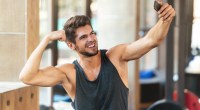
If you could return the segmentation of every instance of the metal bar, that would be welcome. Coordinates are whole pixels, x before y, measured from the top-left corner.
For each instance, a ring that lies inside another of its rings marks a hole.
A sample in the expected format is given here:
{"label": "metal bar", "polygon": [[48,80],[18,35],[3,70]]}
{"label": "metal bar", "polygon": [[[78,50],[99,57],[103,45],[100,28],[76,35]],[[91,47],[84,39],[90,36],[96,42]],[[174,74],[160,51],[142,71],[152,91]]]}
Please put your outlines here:
{"label": "metal bar", "polygon": [[[52,15],[51,13],[52,17],[52,21],[51,19],[52,25],[52,31],[56,31],[57,30],[58,16],[58,2],[60,1],[56,0],[53,0],[51,1],[52,5],[51,3],[52,9]],[[50,46],[52,53],[52,60],[51,61],[53,62],[51,62],[53,66],[56,66],[57,65],[58,57],[58,53],[57,40],[56,40],[52,42]],[[51,102],[51,107],[53,107],[53,100],[54,90],[52,89],[51,95],[52,93],[51,97],[52,101]]]}
{"label": "metal bar", "polygon": [[[173,79],[174,71],[173,73],[174,67],[174,32],[175,20],[173,20],[171,25],[169,29],[168,35],[166,36],[168,36],[166,40],[166,55],[167,53],[166,58],[166,84],[165,89],[166,99],[168,100],[172,100],[172,97],[174,89],[174,84]],[[168,0],[168,3],[174,7],[173,4],[174,6],[174,0]]]}
{"label": "metal bar", "polygon": [[[58,0],[53,0],[52,3],[52,16],[53,14],[52,21],[52,31],[58,30],[57,29],[58,15]],[[58,56],[58,52],[57,41],[58,40],[52,42],[52,64],[53,66],[57,65]]]}
{"label": "metal bar", "polygon": [[86,15],[91,18],[92,16],[91,10],[90,7],[92,0],[86,0]]}
{"label": "metal bar", "polygon": [[188,51],[191,46],[190,47],[190,43],[188,43],[188,41],[192,41],[187,39],[191,39],[192,26],[193,8],[193,0],[177,0],[177,9],[177,25],[178,29],[177,33],[179,41],[178,39],[178,76],[179,76],[177,92],[178,90],[178,100],[179,104],[183,107],[185,107],[184,103],[185,99],[184,95],[185,83],[184,85],[185,79],[185,68],[187,60],[188,54],[189,56],[190,51]]}

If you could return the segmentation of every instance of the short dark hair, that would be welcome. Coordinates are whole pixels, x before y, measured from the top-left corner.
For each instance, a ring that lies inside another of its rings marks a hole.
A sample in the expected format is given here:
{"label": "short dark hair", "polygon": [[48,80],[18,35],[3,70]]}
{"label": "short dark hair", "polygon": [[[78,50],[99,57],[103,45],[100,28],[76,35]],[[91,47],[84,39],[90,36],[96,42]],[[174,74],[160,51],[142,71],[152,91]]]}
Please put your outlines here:
{"label": "short dark hair", "polygon": [[92,27],[91,25],[90,18],[88,16],[82,15],[77,15],[73,17],[72,17],[66,21],[65,25],[64,23],[64,28],[62,29],[64,29],[67,41],[69,41],[73,43],[77,43],[75,42],[76,34],[75,36],[76,29],[82,26],[89,25]]}

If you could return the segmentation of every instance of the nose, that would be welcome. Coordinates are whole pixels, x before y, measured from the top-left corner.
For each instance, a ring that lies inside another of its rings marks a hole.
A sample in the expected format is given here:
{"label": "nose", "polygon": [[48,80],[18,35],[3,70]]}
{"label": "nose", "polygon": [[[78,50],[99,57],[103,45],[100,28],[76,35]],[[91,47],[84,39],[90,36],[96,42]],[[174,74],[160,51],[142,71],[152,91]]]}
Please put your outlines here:
{"label": "nose", "polygon": [[88,39],[86,40],[90,41],[94,41],[95,39],[96,38],[92,35],[88,35]]}

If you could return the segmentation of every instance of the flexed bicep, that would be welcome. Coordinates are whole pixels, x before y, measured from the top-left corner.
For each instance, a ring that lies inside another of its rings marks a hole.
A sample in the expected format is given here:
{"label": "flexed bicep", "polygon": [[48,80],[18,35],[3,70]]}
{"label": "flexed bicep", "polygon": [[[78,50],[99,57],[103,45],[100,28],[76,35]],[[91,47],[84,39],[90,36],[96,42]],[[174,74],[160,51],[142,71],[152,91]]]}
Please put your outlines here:
{"label": "flexed bicep", "polygon": [[44,86],[53,86],[57,84],[61,84],[63,80],[64,80],[66,76],[64,72],[61,71],[57,68],[52,66],[48,66],[50,67],[47,67],[43,69],[39,69],[37,73],[33,73],[35,74],[31,76],[26,75],[28,76],[24,75],[21,80],[25,83],[29,85]]}

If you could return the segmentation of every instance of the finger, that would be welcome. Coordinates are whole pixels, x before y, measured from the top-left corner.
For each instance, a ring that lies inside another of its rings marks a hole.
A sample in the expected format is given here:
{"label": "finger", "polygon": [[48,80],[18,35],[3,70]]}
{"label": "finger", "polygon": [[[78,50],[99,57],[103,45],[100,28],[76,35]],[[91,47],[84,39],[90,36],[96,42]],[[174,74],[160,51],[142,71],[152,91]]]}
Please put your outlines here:
{"label": "finger", "polygon": [[173,9],[171,5],[167,5],[169,6],[167,7],[166,8],[161,14],[162,17],[166,16],[164,15],[169,15],[171,10]]}
{"label": "finger", "polygon": [[163,5],[162,6],[158,12],[158,14],[160,14],[170,5],[167,3]]}
{"label": "finger", "polygon": [[64,34],[65,34],[65,31],[64,30],[60,30],[61,33]]}
{"label": "finger", "polygon": [[62,35],[62,40],[65,41],[66,41],[66,37],[65,30],[60,30],[62,34],[61,37]]}
{"label": "finger", "polygon": [[172,9],[170,10],[165,14],[163,18],[164,20],[171,16],[173,14],[174,10]]}
{"label": "finger", "polygon": [[57,30],[59,31],[55,31],[52,33],[54,37],[54,40],[57,40],[61,42],[66,40],[65,33],[65,31],[63,30]]}
{"label": "finger", "polygon": [[171,10],[173,9],[171,5],[165,5],[164,8],[164,10],[159,14],[159,18],[166,16],[169,16]]}
{"label": "finger", "polygon": [[172,14],[170,14],[170,15],[166,20],[165,18],[164,22],[168,22],[172,20],[175,15],[175,11],[174,10]]}
{"label": "finger", "polygon": [[176,12],[174,11],[173,11],[168,18],[167,18],[162,21],[167,22],[168,22],[172,20],[174,17]]}
{"label": "finger", "polygon": [[64,42],[65,40],[62,38],[59,39],[60,42]]}

